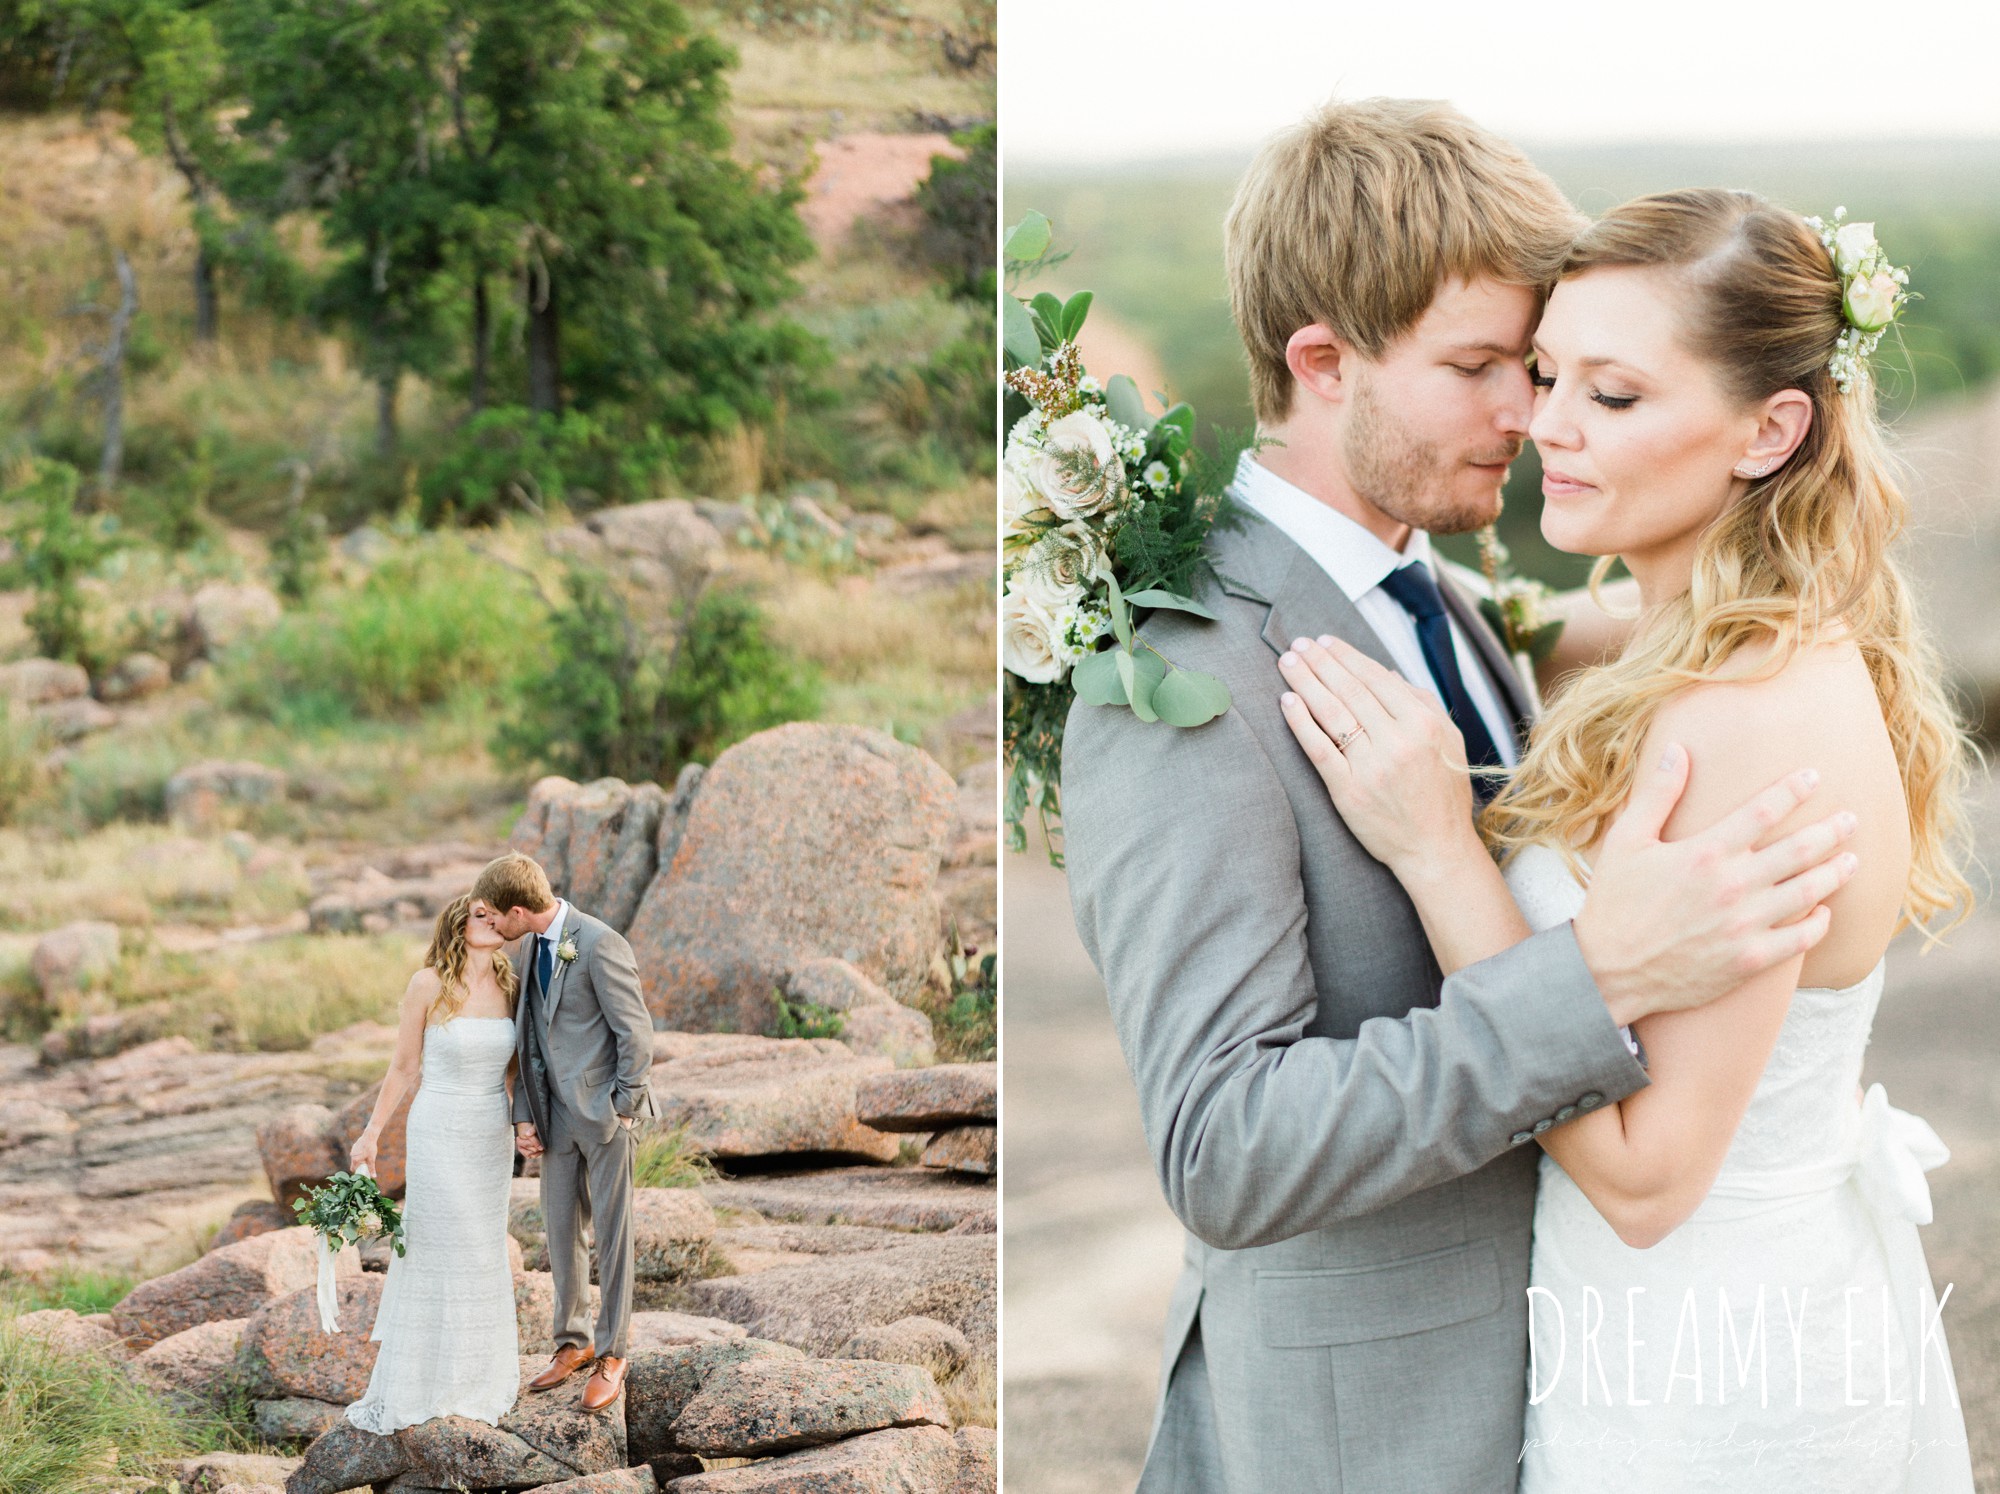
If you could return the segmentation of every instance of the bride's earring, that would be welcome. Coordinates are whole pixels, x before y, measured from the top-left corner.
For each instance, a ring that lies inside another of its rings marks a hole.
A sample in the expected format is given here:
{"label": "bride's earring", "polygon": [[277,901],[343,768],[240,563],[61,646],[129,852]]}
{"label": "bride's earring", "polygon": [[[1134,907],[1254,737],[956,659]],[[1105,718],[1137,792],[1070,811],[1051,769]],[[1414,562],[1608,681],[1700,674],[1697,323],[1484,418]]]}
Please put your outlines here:
{"label": "bride's earring", "polygon": [[1736,475],[1747,478],[1760,478],[1768,473],[1775,463],[1767,462],[1747,470],[1742,467],[1735,468]]}

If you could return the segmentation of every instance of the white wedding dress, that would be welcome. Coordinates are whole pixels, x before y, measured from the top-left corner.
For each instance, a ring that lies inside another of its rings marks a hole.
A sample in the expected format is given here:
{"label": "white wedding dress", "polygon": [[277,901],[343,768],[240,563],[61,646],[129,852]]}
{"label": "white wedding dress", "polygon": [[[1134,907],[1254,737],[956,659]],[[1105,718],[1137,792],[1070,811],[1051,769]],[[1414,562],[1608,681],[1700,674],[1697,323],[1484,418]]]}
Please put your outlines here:
{"label": "white wedding dress", "polygon": [[[1916,1229],[1932,1217],[1925,1173],[1949,1155],[1925,1121],[1888,1105],[1880,1083],[1857,1106],[1855,1094],[1885,971],[1880,963],[1861,983],[1845,988],[1799,987],[1713,1188],[1691,1218],[1650,1250],[1625,1245],[1551,1156],[1541,1156],[1530,1275],[1531,1359],[1520,1494],[1699,1494],[1703,1491],[1810,1491],[1814,1494],[1973,1494],[1969,1454],[1940,1312]],[[1537,845],[1520,851],[1505,878],[1530,925],[1538,931],[1573,918],[1584,893],[1555,849]],[[1761,1288],[1764,1331],[1755,1331]]]}
{"label": "white wedding dress", "polygon": [[513,1018],[459,1016],[424,1031],[421,1084],[409,1110],[404,1218],[406,1254],[391,1257],[372,1335],[381,1345],[364,1397],[347,1408],[347,1420],[382,1435],[439,1416],[456,1415],[496,1424],[516,1401],[519,1383],[517,1319],[507,1235],[514,1143],[504,1075],[515,1046]]}

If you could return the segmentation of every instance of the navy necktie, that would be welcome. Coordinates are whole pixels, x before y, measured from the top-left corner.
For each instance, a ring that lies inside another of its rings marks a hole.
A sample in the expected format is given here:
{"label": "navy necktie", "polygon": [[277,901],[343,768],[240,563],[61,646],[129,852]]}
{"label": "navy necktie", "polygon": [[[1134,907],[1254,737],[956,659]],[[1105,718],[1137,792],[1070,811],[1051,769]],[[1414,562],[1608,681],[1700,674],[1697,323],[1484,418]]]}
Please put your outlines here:
{"label": "navy necktie", "polygon": [[[1499,766],[1503,761],[1466,688],[1459,670],[1448,615],[1440,588],[1427,567],[1419,559],[1393,571],[1380,583],[1383,589],[1415,619],[1422,654],[1453,721],[1460,730],[1465,743],[1468,763],[1474,766]],[[1476,801],[1484,804],[1498,787],[1492,779],[1473,778]]]}
{"label": "navy necktie", "polygon": [[537,974],[540,990],[545,996],[548,991],[553,969],[553,959],[550,939],[545,935],[537,935]]}

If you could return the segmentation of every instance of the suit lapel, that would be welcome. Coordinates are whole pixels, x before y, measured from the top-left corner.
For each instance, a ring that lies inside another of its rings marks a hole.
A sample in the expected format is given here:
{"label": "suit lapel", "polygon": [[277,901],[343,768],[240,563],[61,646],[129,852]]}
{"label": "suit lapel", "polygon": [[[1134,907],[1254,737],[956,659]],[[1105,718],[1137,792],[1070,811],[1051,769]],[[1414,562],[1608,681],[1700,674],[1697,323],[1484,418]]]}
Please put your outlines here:
{"label": "suit lapel", "polygon": [[[552,971],[549,991],[544,1005],[548,1025],[552,1027],[555,1011],[565,987],[569,963],[563,960],[559,952],[554,952],[552,956]],[[563,925],[562,940],[575,942],[580,950],[582,927],[578,912],[572,904]],[[561,940],[556,947],[559,951]]]}
{"label": "suit lapel", "polygon": [[1392,670],[1396,668],[1379,636],[1341,589],[1314,559],[1282,530],[1253,510],[1241,528],[1217,531],[1211,545],[1211,557],[1221,588],[1230,594],[1265,603],[1269,609],[1260,634],[1276,655],[1289,651],[1294,639],[1332,633]]}

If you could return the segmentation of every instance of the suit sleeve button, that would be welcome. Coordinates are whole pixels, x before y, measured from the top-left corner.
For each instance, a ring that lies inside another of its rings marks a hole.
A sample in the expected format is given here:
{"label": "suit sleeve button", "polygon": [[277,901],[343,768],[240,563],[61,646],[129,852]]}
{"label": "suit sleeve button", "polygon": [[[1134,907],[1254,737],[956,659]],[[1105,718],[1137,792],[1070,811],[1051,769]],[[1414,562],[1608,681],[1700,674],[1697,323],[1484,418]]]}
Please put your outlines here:
{"label": "suit sleeve button", "polygon": [[1511,1144],[1518,1145],[1525,1143],[1533,1139],[1533,1133],[1526,1130],[1514,1132],[1511,1138]]}
{"label": "suit sleeve button", "polygon": [[1549,1118],[1542,1118],[1533,1125],[1533,1133],[1537,1135],[1544,1133],[1554,1125],[1554,1121]]}
{"label": "suit sleeve button", "polygon": [[1600,1093],[1592,1090],[1580,1097],[1578,1104],[1583,1108],[1592,1108],[1601,1103],[1605,1097]]}
{"label": "suit sleeve button", "polygon": [[1568,1121],[1577,1114],[1578,1107],[1574,1105],[1565,1105],[1558,1110],[1554,1118],[1558,1123]]}

